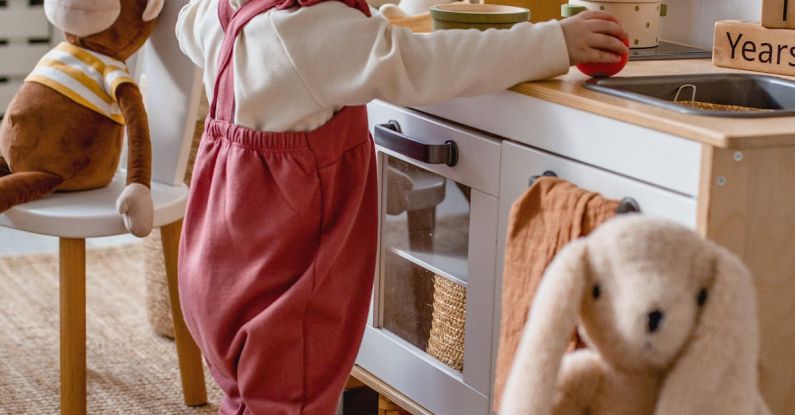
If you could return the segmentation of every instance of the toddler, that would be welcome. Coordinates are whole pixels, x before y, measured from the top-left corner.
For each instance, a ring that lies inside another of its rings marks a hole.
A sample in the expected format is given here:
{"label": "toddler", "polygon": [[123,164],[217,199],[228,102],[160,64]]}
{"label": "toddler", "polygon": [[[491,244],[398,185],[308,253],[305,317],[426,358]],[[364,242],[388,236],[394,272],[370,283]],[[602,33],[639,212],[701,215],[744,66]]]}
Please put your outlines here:
{"label": "toddler", "polygon": [[618,38],[627,36],[612,16],[599,12],[588,12],[557,22],[519,24],[509,30],[454,30],[422,35],[390,26],[384,18],[371,15],[365,0],[192,0],[182,9],[176,29],[182,51],[204,70],[204,81],[211,105],[195,167],[180,249],[180,289],[185,320],[225,395],[220,410],[221,414],[294,415],[333,415],[339,395],[355,361],[368,313],[374,276],[377,241],[377,188],[374,146],[369,134],[365,104],[375,98],[406,106],[428,104],[454,97],[499,91],[520,82],[565,74],[572,64],[584,62],[616,62],[627,49]]}

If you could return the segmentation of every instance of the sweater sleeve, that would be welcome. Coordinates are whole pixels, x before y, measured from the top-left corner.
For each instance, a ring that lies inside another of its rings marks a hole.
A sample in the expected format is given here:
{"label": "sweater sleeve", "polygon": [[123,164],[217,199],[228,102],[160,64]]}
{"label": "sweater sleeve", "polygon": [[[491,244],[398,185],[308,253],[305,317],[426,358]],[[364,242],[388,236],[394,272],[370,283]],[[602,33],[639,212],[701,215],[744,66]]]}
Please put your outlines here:
{"label": "sweater sleeve", "polygon": [[365,17],[358,11],[337,2],[327,2],[292,13],[272,15],[271,20],[286,52],[305,84],[322,106],[361,105],[375,98],[406,106],[430,104],[457,96],[470,96],[503,90],[523,81],[542,79],[566,73],[569,68],[569,59],[564,37],[559,24],[555,21],[538,24],[521,23],[508,30],[455,30],[439,31],[428,34],[416,34],[407,29],[393,27],[381,16]]}
{"label": "sweater sleeve", "polygon": [[202,35],[212,32],[211,28],[203,27],[207,25],[207,20],[202,17],[211,9],[213,4],[217,8],[217,1],[203,0],[192,0],[182,8],[179,14],[175,28],[176,35],[181,51],[196,65],[200,67],[204,67],[205,60],[202,45]]}

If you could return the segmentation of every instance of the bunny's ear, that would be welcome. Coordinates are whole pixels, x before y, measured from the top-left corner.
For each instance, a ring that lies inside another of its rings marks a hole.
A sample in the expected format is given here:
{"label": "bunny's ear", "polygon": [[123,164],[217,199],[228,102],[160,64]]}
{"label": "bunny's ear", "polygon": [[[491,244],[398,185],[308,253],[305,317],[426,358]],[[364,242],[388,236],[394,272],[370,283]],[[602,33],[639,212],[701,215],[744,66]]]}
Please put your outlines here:
{"label": "bunny's ear", "polygon": [[690,342],[669,372],[660,393],[655,415],[753,414],[759,402],[757,382],[757,365],[759,350],[759,338],[757,322],[756,297],[751,274],[740,260],[723,248],[710,244],[714,254],[714,278],[711,286],[702,288],[701,293],[693,293],[693,300],[704,305]]}
{"label": "bunny's ear", "polygon": [[581,239],[573,242],[563,249],[550,265],[543,278],[535,297],[503,394],[500,415],[550,415],[562,357],[566,350],[577,322],[583,299],[586,283],[588,268],[586,241]]}

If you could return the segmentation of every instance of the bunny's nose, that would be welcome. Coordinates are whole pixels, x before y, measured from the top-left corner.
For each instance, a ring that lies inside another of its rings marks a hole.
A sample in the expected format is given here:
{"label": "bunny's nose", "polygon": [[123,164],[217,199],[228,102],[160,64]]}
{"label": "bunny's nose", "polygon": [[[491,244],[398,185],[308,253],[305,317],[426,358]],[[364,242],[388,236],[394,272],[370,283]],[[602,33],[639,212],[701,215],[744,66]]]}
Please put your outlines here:
{"label": "bunny's nose", "polygon": [[648,332],[652,333],[656,332],[660,326],[662,321],[664,317],[664,313],[661,311],[656,309],[648,314]]}

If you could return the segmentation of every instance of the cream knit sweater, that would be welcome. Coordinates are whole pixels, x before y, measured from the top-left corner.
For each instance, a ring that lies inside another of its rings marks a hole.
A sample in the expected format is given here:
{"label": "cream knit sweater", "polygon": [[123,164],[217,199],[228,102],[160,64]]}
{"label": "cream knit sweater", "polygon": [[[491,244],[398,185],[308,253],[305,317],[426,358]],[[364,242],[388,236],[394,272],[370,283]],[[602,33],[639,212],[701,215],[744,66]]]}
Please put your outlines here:
{"label": "cream knit sweater", "polygon": [[[538,24],[520,24],[509,30],[463,30],[441,31],[430,34],[415,34],[407,29],[391,27],[379,14],[367,19],[360,11],[334,1],[303,8],[270,11],[251,20],[237,40],[234,53],[236,109],[235,122],[258,130],[277,131],[307,131],[319,127],[343,106],[365,104],[375,98],[406,106],[429,104],[458,96],[476,95],[502,90],[522,81],[552,77],[568,72],[569,59],[563,34],[559,24],[555,21]],[[192,0],[181,12],[175,29],[181,49],[197,65],[204,68],[204,82],[209,96],[212,92],[223,35],[217,14],[218,0]]]}

